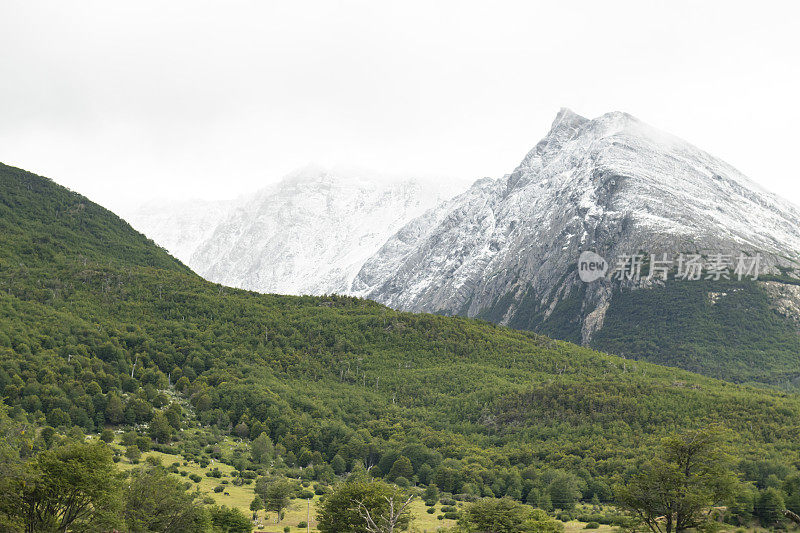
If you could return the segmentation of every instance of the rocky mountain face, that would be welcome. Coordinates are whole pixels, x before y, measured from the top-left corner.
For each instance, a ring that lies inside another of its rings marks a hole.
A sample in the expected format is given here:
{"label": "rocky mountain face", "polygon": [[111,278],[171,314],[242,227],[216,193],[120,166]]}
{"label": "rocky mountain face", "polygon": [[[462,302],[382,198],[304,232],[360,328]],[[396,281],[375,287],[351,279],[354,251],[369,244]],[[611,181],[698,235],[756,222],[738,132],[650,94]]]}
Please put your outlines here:
{"label": "rocky mountain face", "polygon": [[127,217],[135,227],[164,247],[205,278],[225,285],[268,293],[305,294],[347,293],[361,266],[403,225],[459,191],[453,183],[427,184],[411,179],[378,179],[362,173],[345,173],[309,167],[292,174],[277,184],[231,202],[199,202],[187,204],[160,204],[144,206]]}
{"label": "rocky mountain face", "polygon": [[[209,280],[255,291],[295,294],[343,293],[370,298],[397,309],[477,317],[520,329],[531,330],[623,355],[676,366],[730,380],[800,385],[800,209],[757,186],[734,168],[686,142],[648,126],[628,114],[615,112],[590,120],[565,109],[559,112],[549,132],[510,174],[498,179],[483,178],[456,197],[457,185],[429,186],[416,181],[382,181],[316,169],[303,170],[252,196],[229,203],[144,211],[129,219],[137,227]],[[620,256],[640,255],[641,279],[614,279],[611,274],[590,283],[581,281],[576,264],[582,252],[595,251],[613,268]],[[729,256],[729,278],[676,282],[679,254],[699,254],[706,267],[714,256]],[[760,258],[760,280],[739,280],[733,272],[736,257]],[[667,254],[672,279],[647,278],[648,269]]]}
{"label": "rocky mountain face", "polygon": [[531,329],[586,344],[593,344],[619,291],[670,285],[658,279],[579,281],[577,259],[584,250],[596,251],[614,267],[615,258],[625,254],[656,258],[696,253],[707,259],[718,254],[753,257],[760,253],[762,273],[785,275],[791,284],[800,261],[800,209],[760,188],[734,168],[685,142],[657,130],[624,113],[609,113],[591,121],[566,109],[559,112],[550,131],[509,176],[478,181],[469,190],[405,225],[361,268],[350,291],[399,309],[481,317],[522,329]]}

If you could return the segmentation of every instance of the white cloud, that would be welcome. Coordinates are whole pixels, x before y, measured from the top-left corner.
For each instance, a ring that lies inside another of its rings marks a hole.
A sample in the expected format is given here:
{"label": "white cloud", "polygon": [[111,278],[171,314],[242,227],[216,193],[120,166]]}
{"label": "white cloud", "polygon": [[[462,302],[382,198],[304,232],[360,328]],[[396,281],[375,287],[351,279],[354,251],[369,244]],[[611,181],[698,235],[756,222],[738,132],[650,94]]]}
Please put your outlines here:
{"label": "white cloud", "polygon": [[588,117],[619,109],[688,140],[739,168],[754,180],[800,204],[800,186],[795,165],[800,86],[800,40],[794,26],[799,11],[792,3],[684,2],[580,2],[558,3],[506,2],[141,2],[132,3],[8,1],[0,5],[0,161],[44,174],[114,208],[129,200],[154,196],[230,197],[273,181],[308,162],[365,166],[392,174],[463,177],[466,181],[509,172],[547,130],[558,108],[567,106]]}

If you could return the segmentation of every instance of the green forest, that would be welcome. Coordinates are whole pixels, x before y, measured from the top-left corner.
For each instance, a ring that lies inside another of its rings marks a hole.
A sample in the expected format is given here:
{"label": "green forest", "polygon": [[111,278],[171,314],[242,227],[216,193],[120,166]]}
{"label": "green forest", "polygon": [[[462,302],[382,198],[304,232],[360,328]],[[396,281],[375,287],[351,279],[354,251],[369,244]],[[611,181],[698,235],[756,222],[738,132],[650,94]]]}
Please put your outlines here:
{"label": "green forest", "polygon": [[[759,521],[759,502],[768,494],[791,505],[800,466],[800,398],[791,393],[727,382],[681,370],[614,356],[530,332],[513,330],[480,320],[398,312],[366,300],[340,296],[302,297],[257,294],[206,282],[109,211],[47,179],[0,164],[0,390],[4,402],[1,468],[4,483],[47,472],[65,457],[111,469],[123,458],[96,442],[103,434],[132,452],[152,450],[208,465],[217,460],[231,465],[240,484],[285,477],[319,486],[317,497],[349,476],[381,481],[403,490],[431,487],[461,503],[487,498],[523,503],[552,514],[574,512],[583,504],[601,506],[618,501],[614,488],[634,476],[668,436],[715,425],[730,455],[730,469],[738,482],[729,522],[746,525]],[[196,522],[221,531],[242,517],[212,505]],[[635,338],[603,337],[603,347],[624,355]],[[222,454],[213,446],[227,437],[246,444],[248,452]],[[164,473],[153,465],[131,475],[145,483]],[[609,319],[618,320],[637,304],[631,297]],[[548,519],[538,515],[536,528],[549,531]],[[118,495],[118,514],[133,495]],[[670,363],[669,343],[661,359]],[[94,445],[84,444],[86,436],[96,436]],[[203,505],[187,496],[186,506]]]}

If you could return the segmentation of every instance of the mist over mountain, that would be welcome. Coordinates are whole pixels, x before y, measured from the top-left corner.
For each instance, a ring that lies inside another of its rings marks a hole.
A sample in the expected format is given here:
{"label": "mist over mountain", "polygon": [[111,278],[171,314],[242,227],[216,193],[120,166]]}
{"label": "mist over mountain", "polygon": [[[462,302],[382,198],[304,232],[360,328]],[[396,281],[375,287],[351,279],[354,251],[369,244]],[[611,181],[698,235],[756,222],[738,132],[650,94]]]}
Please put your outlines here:
{"label": "mist over mountain", "polygon": [[268,293],[313,294],[348,293],[356,275],[366,261],[404,224],[459,192],[460,186],[451,180],[435,182],[414,179],[390,178],[353,170],[332,170],[310,165],[291,174],[278,183],[232,201],[161,203],[147,204],[128,214],[131,223],[207,279],[230,286]]}

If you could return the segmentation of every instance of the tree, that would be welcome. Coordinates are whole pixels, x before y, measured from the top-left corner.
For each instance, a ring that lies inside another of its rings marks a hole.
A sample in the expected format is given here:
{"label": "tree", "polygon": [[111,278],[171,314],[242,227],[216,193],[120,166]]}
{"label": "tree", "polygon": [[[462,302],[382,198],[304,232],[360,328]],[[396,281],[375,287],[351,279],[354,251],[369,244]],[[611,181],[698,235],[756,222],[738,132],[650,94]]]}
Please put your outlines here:
{"label": "tree", "polygon": [[272,457],[274,453],[274,447],[272,442],[268,435],[263,431],[252,443],[251,448],[251,454],[255,463],[263,463],[269,461]]}
{"label": "tree", "polygon": [[148,433],[153,440],[158,443],[169,443],[172,435],[172,428],[165,414],[161,412],[157,412],[153,417],[150,423]]}
{"label": "tree", "polygon": [[295,488],[294,484],[287,480],[282,478],[273,479],[267,478],[259,478],[256,484],[255,491],[261,497],[264,502],[265,508],[268,511],[276,512],[278,517],[278,522],[281,518],[282,512],[290,503],[290,495],[294,492]]}
{"label": "tree", "polygon": [[207,528],[209,520],[201,501],[199,492],[187,492],[181,481],[170,475],[161,467],[141,468],[132,472],[129,482],[123,492],[123,515],[128,529],[132,532],[181,532],[202,531]]}
{"label": "tree", "polygon": [[331,465],[336,475],[341,475],[346,471],[347,467],[346,463],[344,459],[341,455],[337,454],[332,458]]}
{"label": "tree", "polygon": [[552,504],[556,509],[569,510],[573,508],[581,496],[578,478],[572,474],[564,472],[557,475],[551,482],[548,489]]}
{"label": "tree", "polygon": [[69,414],[60,409],[61,408],[56,408],[48,413],[47,420],[50,425],[54,427],[66,427],[70,426],[72,422]]}
{"label": "tree", "polygon": [[249,507],[251,511],[256,512],[260,510],[265,508],[264,502],[263,501],[261,497],[260,497],[257,493],[251,502]]}
{"label": "tree", "polygon": [[785,505],[782,497],[779,491],[774,488],[768,488],[760,494],[756,506],[756,513],[763,527],[767,528],[771,528],[779,525],[783,522]]}
{"label": "tree", "polygon": [[249,425],[243,421],[239,423],[234,427],[234,432],[238,437],[242,438],[246,438],[249,434]]}
{"label": "tree", "polygon": [[134,444],[127,447],[125,451],[125,456],[130,462],[134,464],[138,463],[142,455],[140,450],[138,446]]}
{"label": "tree", "polygon": [[114,433],[112,430],[108,429],[104,429],[100,434],[100,438],[103,442],[108,443],[109,443],[113,442],[114,438]]}
{"label": "tree", "polygon": [[229,508],[225,506],[214,506],[209,509],[210,518],[215,532],[226,533],[250,533],[252,530],[252,524],[249,518],[237,508]]}
{"label": "tree", "polygon": [[795,474],[786,478],[783,483],[782,490],[784,497],[786,508],[795,513],[800,513],[800,475]]}
{"label": "tree", "polygon": [[521,527],[521,531],[524,533],[563,533],[564,529],[564,525],[561,521],[553,519],[544,511],[540,509],[535,509],[530,512],[529,517],[524,521]]}
{"label": "tree", "polygon": [[620,504],[633,512],[655,533],[671,533],[699,527],[710,520],[710,509],[725,502],[734,495],[735,478],[728,470],[729,459],[721,445],[719,432],[715,428],[688,432],[663,439],[658,454],[640,468],[626,485],[618,487],[616,491]]}
{"label": "tree", "polygon": [[176,430],[180,430],[181,426],[182,412],[180,405],[176,402],[172,402],[169,406],[164,412],[168,422],[172,428]]}
{"label": "tree", "polygon": [[431,483],[426,488],[423,494],[424,501],[429,502],[437,502],[439,499],[439,492],[438,488],[435,484]]}
{"label": "tree", "polygon": [[371,533],[382,527],[391,527],[393,532],[407,529],[410,522],[410,514],[407,508],[408,498],[398,489],[382,481],[368,481],[362,475],[354,479],[339,485],[323,501],[318,513],[318,529],[324,533]]}
{"label": "tree", "polygon": [[56,438],[56,433],[55,429],[51,426],[44,426],[40,432],[40,436],[41,440],[46,448],[50,448],[53,444]]}
{"label": "tree", "polygon": [[125,412],[123,404],[120,398],[115,393],[109,393],[106,405],[105,416],[106,420],[111,424],[116,425],[123,423],[125,420]]}
{"label": "tree", "polygon": [[508,498],[497,499],[487,498],[478,501],[467,507],[459,523],[466,531],[480,533],[520,533],[523,523],[531,517],[531,509]]}
{"label": "tree", "polygon": [[378,514],[366,504],[362,501],[356,501],[358,510],[365,523],[366,528],[369,533],[392,533],[396,530],[400,529],[408,514],[408,508],[415,496],[413,495],[407,497],[404,502],[402,499],[396,501],[394,496],[385,496],[388,507],[384,512]]}
{"label": "tree", "polygon": [[78,444],[72,443],[42,452],[29,464],[27,472],[19,480],[18,486],[20,506],[18,510],[26,531],[63,531],[78,530],[90,524],[97,525],[114,525],[119,502],[120,478],[115,469],[110,450],[103,444]]}
{"label": "tree", "polygon": [[389,480],[393,480],[399,477],[403,477],[410,479],[414,474],[414,469],[411,460],[404,456],[400,456],[393,464],[387,476]]}

